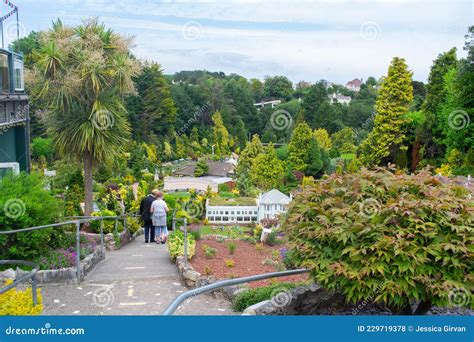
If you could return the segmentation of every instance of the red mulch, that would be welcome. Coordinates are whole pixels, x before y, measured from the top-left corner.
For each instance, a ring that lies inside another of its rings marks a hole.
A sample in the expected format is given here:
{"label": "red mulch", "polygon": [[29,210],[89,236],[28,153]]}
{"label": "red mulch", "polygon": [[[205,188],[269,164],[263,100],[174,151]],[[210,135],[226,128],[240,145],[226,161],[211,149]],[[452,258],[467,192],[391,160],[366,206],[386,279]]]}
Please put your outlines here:
{"label": "red mulch", "polygon": [[[263,250],[258,251],[255,245],[248,242],[237,240],[227,240],[223,242],[219,242],[213,237],[203,237],[196,243],[196,254],[191,261],[192,267],[201,274],[206,274],[206,269],[210,269],[212,273],[208,274],[220,279],[243,277],[277,271],[274,265],[263,265],[264,259],[272,259],[272,251],[279,251],[282,246],[271,246],[263,245]],[[249,287],[256,287],[268,285],[276,281],[285,282],[298,282],[308,280],[308,274],[298,275],[276,278],[248,283]],[[215,257],[211,259],[206,257],[202,247],[204,244],[217,250]],[[237,245],[234,254],[230,254],[227,245],[232,241]],[[226,267],[225,261],[229,259],[234,260],[234,266],[230,268]]]}

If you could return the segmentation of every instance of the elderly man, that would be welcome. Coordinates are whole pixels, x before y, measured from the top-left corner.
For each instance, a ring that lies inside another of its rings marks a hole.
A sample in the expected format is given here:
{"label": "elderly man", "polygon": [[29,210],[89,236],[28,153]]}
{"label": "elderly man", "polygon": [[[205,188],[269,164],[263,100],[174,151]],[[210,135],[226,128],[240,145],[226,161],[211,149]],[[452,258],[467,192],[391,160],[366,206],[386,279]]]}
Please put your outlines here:
{"label": "elderly man", "polygon": [[150,211],[152,204],[156,199],[156,196],[161,192],[157,189],[155,189],[141,201],[140,208],[140,214],[142,219],[144,223],[145,237],[145,243],[151,242],[155,242],[155,229],[153,225],[152,216]]}

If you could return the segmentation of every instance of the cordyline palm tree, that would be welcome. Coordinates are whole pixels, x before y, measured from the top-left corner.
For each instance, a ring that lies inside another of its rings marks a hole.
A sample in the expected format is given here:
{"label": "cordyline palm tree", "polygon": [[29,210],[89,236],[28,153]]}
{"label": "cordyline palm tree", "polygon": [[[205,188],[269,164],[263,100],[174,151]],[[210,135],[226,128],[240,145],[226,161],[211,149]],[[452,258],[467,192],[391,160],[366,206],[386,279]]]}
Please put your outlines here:
{"label": "cordyline palm tree", "polygon": [[93,202],[92,183],[93,167],[110,161],[120,153],[130,134],[130,129],[122,102],[123,95],[134,91],[132,78],[139,73],[139,63],[130,56],[129,49],[131,41],[122,37],[98,22],[97,19],[89,19],[78,27],[72,28],[65,25],[59,20],[53,23],[52,29],[41,36],[41,48],[35,57],[36,63],[32,71],[32,95],[46,105],[45,122],[49,133],[53,138],[60,154],[70,156],[82,162],[84,166],[85,216],[91,215]]}

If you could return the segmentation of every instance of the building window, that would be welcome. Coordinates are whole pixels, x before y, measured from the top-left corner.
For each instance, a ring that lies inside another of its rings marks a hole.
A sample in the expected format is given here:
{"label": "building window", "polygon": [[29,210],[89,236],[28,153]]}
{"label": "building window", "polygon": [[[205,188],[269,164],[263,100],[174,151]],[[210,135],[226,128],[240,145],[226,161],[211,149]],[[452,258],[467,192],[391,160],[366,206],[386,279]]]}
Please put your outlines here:
{"label": "building window", "polygon": [[237,221],[241,222],[242,220],[243,222],[243,217],[237,217]]}
{"label": "building window", "polygon": [[16,59],[15,58],[14,64],[14,68],[15,86],[15,90],[18,91],[22,91],[24,90],[24,86],[23,67],[23,61]]}
{"label": "building window", "polygon": [[9,86],[9,69],[8,56],[4,54],[0,54],[0,91],[8,92],[10,91]]}
{"label": "building window", "polygon": [[209,217],[209,221],[214,221],[214,217]]}
{"label": "building window", "polygon": [[218,216],[218,217],[215,218],[215,221],[221,221],[222,219],[222,218]]}

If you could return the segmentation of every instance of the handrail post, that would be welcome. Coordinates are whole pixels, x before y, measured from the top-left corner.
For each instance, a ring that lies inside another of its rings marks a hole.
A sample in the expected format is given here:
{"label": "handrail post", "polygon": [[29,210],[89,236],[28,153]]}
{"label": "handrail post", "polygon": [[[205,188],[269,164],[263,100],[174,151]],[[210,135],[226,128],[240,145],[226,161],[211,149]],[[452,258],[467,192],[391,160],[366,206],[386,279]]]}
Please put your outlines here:
{"label": "handrail post", "polygon": [[187,233],[187,219],[185,218],[183,219],[184,231],[184,251],[185,265],[187,264],[188,260],[188,250]]}
{"label": "handrail post", "polygon": [[80,260],[80,220],[76,221],[76,259],[77,279],[77,283],[79,284],[81,280]]}
{"label": "handrail post", "polygon": [[116,217],[115,220],[115,225],[114,230],[116,236],[118,233],[118,217]]}
{"label": "handrail post", "polygon": [[37,296],[37,288],[36,277],[36,273],[35,273],[32,278],[32,293],[33,303],[35,307],[38,303]]}
{"label": "handrail post", "polygon": [[104,241],[103,224],[103,219],[101,219],[100,222],[100,240],[101,248],[101,257],[104,257]]}

